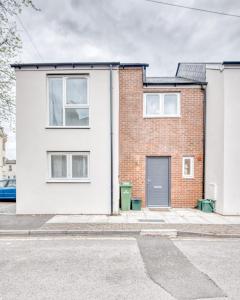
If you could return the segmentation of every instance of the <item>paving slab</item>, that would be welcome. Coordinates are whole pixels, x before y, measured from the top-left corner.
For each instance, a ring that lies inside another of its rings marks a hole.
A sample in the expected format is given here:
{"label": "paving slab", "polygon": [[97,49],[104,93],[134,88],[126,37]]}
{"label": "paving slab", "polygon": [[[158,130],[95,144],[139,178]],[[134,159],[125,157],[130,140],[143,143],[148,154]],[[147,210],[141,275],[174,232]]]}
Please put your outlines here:
{"label": "paving slab", "polygon": [[48,220],[47,223],[59,223],[57,224],[63,223],[67,224],[68,223],[87,223],[89,221],[90,217],[89,215],[56,215]]}
{"label": "paving slab", "polygon": [[238,216],[223,216],[223,217],[226,222],[226,223],[231,224],[240,224],[240,217]]}
{"label": "paving slab", "polygon": [[209,276],[202,272],[190,262],[186,256],[175,246],[171,240],[163,238],[140,236],[137,240],[146,268],[150,277],[154,282],[158,284],[174,297],[178,299],[189,299],[208,298],[225,297],[225,294]]}
{"label": "paving slab", "polygon": [[169,211],[153,211],[145,209],[141,211],[131,211],[121,212],[119,216],[97,215],[58,215],[54,216],[53,219],[49,220],[48,223],[87,223],[123,223],[121,222],[130,223],[141,223],[143,219],[146,222],[152,223],[152,220],[161,220],[166,223],[175,224],[240,224],[240,216],[230,217],[232,216],[226,217],[218,214],[212,213],[205,213],[195,209],[169,209]]}
{"label": "paving slab", "polygon": [[186,221],[183,217],[175,215],[176,216],[171,216],[167,215],[169,216],[163,216],[163,221],[164,219],[165,223],[176,224],[181,224],[186,223]]}

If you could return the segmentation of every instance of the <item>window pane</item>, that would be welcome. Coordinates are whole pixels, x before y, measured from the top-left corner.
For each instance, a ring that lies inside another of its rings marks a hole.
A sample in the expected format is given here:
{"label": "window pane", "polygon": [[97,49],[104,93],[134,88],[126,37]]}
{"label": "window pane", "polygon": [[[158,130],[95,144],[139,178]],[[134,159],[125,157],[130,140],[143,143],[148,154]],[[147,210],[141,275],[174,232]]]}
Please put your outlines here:
{"label": "window pane", "polygon": [[88,176],[88,157],[85,155],[73,155],[72,158],[72,177],[75,178],[80,178],[84,177],[87,178]]}
{"label": "window pane", "polygon": [[87,79],[81,78],[68,78],[66,84],[66,96],[67,104],[87,104]]}
{"label": "window pane", "polygon": [[148,94],[146,97],[146,114],[149,115],[156,115],[160,114],[160,102],[159,95],[152,95]]}
{"label": "window pane", "polygon": [[166,94],[164,97],[164,114],[167,115],[177,115],[178,113],[178,106],[177,95],[175,94]]}
{"label": "window pane", "polygon": [[63,125],[63,97],[62,88],[63,90],[62,83],[62,78],[48,78],[49,86],[49,125],[55,126],[59,126]]}
{"label": "window pane", "polygon": [[89,109],[87,108],[66,108],[65,111],[65,120],[66,126],[88,126],[89,124]]}
{"label": "window pane", "polygon": [[67,176],[67,159],[66,155],[51,155],[51,170],[52,178],[66,178]]}
{"label": "window pane", "polygon": [[186,158],[185,160],[184,158],[184,175],[186,176],[190,176],[191,174],[191,160]]}

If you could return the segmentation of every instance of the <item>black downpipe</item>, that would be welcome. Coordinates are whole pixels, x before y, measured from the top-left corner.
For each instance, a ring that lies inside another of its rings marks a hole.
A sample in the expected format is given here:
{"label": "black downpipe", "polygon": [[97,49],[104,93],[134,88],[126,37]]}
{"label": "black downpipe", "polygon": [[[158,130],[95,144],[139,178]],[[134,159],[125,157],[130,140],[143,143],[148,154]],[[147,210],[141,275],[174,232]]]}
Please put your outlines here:
{"label": "black downpipe", "polygon": [[202,176],[203,180],[202,187],[202,199],[206,198],[205,197],[205,167],[206,145],[206,99],[207,101],[206,92],[206,86],[202,86],[203,94],[204,92],[203,109],[203,171]]}
{"label": "black downpipe", "polygon": [[110,170],[111,174],[110,173],[111,179],[111,215],[113,215],[113,117],[112,119],[113,111],[113,105],[112,101],[113,97],[112,88],[113,87],[112,80],[112,65],[110,65],[110,152],[111,160],[110,164],[111,164]]}

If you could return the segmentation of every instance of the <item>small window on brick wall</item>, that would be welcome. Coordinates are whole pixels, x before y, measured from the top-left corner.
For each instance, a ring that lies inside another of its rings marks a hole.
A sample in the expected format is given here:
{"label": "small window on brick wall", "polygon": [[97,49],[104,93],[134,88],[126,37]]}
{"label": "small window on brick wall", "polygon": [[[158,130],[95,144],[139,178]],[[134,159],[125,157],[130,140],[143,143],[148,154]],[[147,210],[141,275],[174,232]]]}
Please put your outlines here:
{"label": "small window on brick wall", "polygon": [[194,178],[194,157],[183,157],[182,166],[182,174],[183,178]]}
{"label": "small window on brick wall", "polygon": [[180,117],[180,93],[145,93],[144,96],[144,107],[143,116],[146,118],[169,117]]}

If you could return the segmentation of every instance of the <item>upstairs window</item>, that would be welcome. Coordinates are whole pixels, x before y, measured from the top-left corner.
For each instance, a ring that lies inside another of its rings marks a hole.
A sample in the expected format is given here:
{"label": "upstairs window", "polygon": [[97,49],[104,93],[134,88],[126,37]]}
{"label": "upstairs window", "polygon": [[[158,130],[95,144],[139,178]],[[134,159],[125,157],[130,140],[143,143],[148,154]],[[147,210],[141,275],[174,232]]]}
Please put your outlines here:
{"label": "upstairs window", "polygon": [[183,163],[182,168],[183,178],[194,178],[194,158],[192,157],[183,157]]}
{"label": "upstairs window", "polygon": [[89,113],[88,90],[88,79],[83,77],[78,77],[74,76],[68,77],[55,77],[49,76],[48,79],[49,106],[49,125],[55,127],[89,127]]}
{"label": "upstairs window", "polygon": [[179,117],[180,115],[180,94],[178,93],[145,93],[144,96],[144,117],[148,118],[161,117]]}

